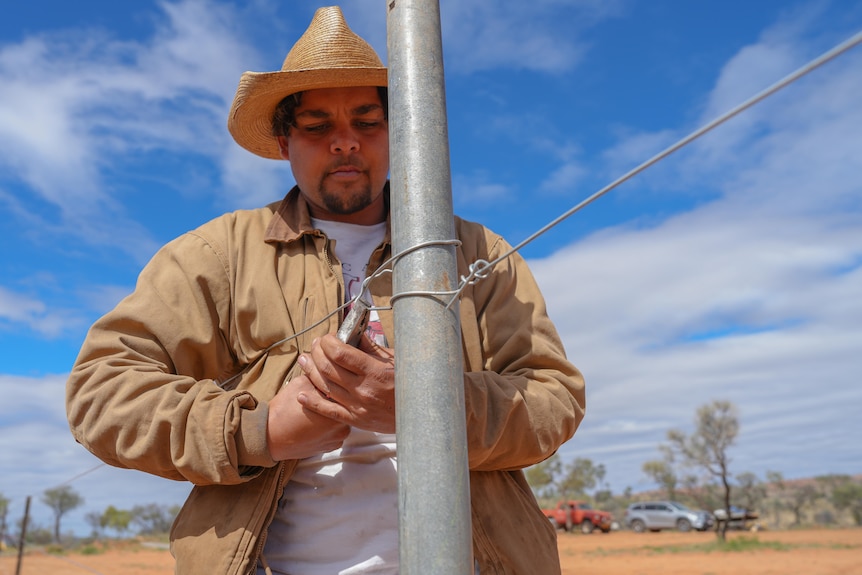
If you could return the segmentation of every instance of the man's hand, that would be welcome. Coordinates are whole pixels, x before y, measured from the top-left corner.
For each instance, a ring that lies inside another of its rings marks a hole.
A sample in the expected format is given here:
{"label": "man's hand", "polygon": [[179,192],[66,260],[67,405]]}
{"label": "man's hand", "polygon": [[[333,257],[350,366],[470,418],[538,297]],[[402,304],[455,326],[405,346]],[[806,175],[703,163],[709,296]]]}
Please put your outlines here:
{"label": "man's hand", "polygon": [[344,423],[326,417],[303,407],[297,397],[301,395],[319,395],[317,390],[306,376],[302,375],[291,380],[283,387],[270,402],[267,429],[267,442],[271,457],[275,460],[300,459],[327,452],[340,447],[350,432],[350,427]]}
{"label": "man's hand", "polygon": [[301,391],[297,399],[303,406],[319,415],[365,430],[383,433],[395,433],[394,354],[392,349],[380,347],[363,334],[358,349],[343,343],[331,334],[314,340],[310,353],[300,356],[299,361],[305,374],[316,389],[312,392]]}

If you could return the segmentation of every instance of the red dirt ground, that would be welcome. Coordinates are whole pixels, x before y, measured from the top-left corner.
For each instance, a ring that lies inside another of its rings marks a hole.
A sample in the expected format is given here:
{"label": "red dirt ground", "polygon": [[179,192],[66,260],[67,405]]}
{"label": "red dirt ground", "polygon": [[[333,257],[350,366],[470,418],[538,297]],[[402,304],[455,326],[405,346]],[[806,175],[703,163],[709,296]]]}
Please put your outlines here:
{"label": "red dirt ground", "polygon": [[726,552],[699,552],[685,549],[688,545],[706,544],[715,541],[715,533],[686,533],[666,532],[637,534],[630,532],[595,533],[588,535],[560,533],[558,539],[563,575],[788,575],[862,575],[862,529],[850,529],[760,532],[756,533],[738,532],[727,533],[729,539],[741,537],[756,538],[761,542],[779,542],[787,546],[786,550],[763,549],[756,551]]}
{"label": "red dirt ground", "polygon": [[[670,532],[635,534],[630,532],[594,533],[590,535],[559,533],[558,538],[563,575],[794,575],[862,575],[862,528],[748,533],[730,533],[729,537],[755,537],[762,542],[780,542],[788,547],[784,550],[768,549],[738,552],[708,552],[686,549],[686,546],[711,542],[715,538],[713,533],[680,533]],[[113,550],[91,555],[70,553],[61,557],[35,552],[25,554],[20,575],[172,575],[174,561],[167,550],[132,548],[125,550]],[[8,552],[0,557],[0,575],[14,575],[18,556]]]}

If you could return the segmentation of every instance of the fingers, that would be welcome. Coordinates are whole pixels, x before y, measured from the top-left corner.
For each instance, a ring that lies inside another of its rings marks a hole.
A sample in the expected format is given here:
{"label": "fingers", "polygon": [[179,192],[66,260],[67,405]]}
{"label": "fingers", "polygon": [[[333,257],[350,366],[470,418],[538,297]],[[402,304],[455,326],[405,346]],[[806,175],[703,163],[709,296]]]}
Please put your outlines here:
{"label": "fingers", "polygon": [[337,386],[346,387],[356,380],[356,376],[364,377],[369,369],[369,356],[353,347],[343,343],[333,336],[314,339],[310,353],[301,355],[298,360],[304,373],[326,398],[331,398],[337,391]]}
{"label": "fingers", "polygon": [[360,404],[353,403],[347,406],[332,400],[328,400],[316,393],[301,394],[297,399],[300,404],[307,409],[316,413],[322,417],[361,429],[383,433],[395,433],[395,422],[394,403],[382,401],[376,403]]}
{"label": "fingers", "polygon": [[387,350],[367,341],[363,344],[379,355],[374,356],[362,350],[345,345],[333,337],[327,336],[314,341],[310,352],[300,357],[299,361],[305,375],[318,392],[304,394],[299,400],[304,407],[321,415],[362,429],[384,432],[394,432],[395,423],[394,376],[394,364],[387,360]]}
{"label": "fingers", "polygon": [[[345,344],[331,334],[314,340],[311,347],[311,356],[320,371],[327,377],[334,377],[343,376],[347,373],[361,375],[367,372],[369,368],[368,364],[370,359],[368,354],[352,346]],[[359,342],[367,341],[367,336],[363,335]]]}
{"label": "fingers", "polygon": [[316,389],[317,393],[300,393],[297,397],[297,401],[305,408],[323,417],[349,425],[354,424],[354,419],[351,414],[350,410],[336,401],[325,397]]}

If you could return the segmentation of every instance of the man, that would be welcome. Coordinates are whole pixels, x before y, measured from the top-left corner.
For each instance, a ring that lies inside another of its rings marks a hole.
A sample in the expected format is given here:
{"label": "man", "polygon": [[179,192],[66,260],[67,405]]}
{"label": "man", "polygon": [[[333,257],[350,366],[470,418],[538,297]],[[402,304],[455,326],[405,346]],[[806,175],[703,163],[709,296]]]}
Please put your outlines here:
{"label": "man", "polygon": [[[228,127],[238,144],[263,157],[288,160],[297,184],[281,202],[260,209],[226,214],[167,244],[142,271],[135,292],[92,326],[67,384],[67,412],[74,437],[105,462],[195,484],[170,533],[179,574],[291,573],[295,575],[398,573],[397,491],[390,274],[362,283],[389,258],[387,75],[376,52],[348,28],[338,7],[320,9],[277,73],[244,73],[230,113]],[[537,287],[522,258],[514,254],[462,294],[461,307],[474,554],[480,574],[559,573],[555,534],[537,505],[520,469],[546,459],[573,434],[584,414],[584,388],[580,373],[568,362]],[[459,274],[477,259],[492,261],[510,249],[503,239],[484,228],[456,218]],[[335,338],[341,306],[364,291],[376,311],[357,349]]]}

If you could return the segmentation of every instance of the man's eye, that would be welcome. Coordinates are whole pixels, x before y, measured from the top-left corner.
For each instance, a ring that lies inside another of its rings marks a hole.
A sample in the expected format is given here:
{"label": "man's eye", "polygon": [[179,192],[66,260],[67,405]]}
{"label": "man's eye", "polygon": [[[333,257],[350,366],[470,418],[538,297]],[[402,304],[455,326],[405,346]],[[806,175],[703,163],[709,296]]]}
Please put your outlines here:
{"label": "man's eye", "polygon": [[318,124],[314,125],[311,125],[303,127],[303,131],[314,134],[322,133],[326,131],[328,127],[328,124]]}
{"label": "man's eye", "polygon": [[367,129],[374,128],[380,125],[379,121],[374,120],[372,121],[357,121],[356,126],[361,129]]}

